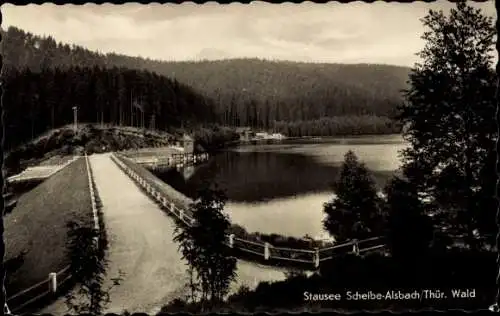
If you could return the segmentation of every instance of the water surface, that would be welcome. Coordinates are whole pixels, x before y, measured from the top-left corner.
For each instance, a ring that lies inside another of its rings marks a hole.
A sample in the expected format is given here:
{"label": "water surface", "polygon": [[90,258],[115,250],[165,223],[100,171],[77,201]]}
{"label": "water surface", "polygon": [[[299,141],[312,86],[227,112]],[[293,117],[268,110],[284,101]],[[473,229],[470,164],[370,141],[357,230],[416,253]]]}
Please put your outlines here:
{"label": "water surface", "polygon": [[175,170],[157,174],[159,177],[180,191],[191,197],[196,196],[196,191],[204,181],[215,183],[226,192],[228,199],[226,209],[232,221],[245,227],[250,231],[258,231],[266,233],[278,233],[302,238],[306,234],[317,237],[324,234],[321,222],[324,216],[323,204],[334,197],[332,185],[338,178],[345,153],[349,150],[353,150],[359,158],[369,169],[378,188],[382,188],[400,164],[398,152],[406,146],[399,135],[299,140],[292,140],[274,144],[253,144],[241,146],[218,154],[205,164],[196,168],[188,178]]}

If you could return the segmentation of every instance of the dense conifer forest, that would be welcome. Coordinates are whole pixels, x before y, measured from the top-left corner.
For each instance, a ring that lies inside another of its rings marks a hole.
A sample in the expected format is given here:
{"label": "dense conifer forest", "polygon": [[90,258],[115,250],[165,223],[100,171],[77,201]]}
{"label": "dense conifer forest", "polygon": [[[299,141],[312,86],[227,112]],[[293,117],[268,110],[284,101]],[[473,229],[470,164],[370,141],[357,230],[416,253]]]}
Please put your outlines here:
{"label": "dense conifer forest", "polygon": [[[78,75],[63,86],[57,84],[57,88],[66,91],[78,81],[76,77],[86,78],[74,95],[75,88],[71,88],[67,100],[78,100],[83,103],[88,111],[85,118],[93,121],[102,119],[109,122],[120,122],[119,108],[131,103],[132,93],[146,105],[148,112],[147,123],[155,113],[156,122],[165,125],[185,120],[210,122],[232,126],[249,126],[262,129],[270,129],[293,136],[313,135],[320,136],[343,134],[394,133],[399,131],[400,127],[390,123],[402,101],[401,90],[406,88],[409,68],[383,65],[349,65],[268,61],[256,59],[237,59],[218,61],[167,62],[111,53],[105,54],[94,52],[80,46],[58,43],[54,38],[37,36],[14,27],[3,32],[2,48],[6,69],[17,69],[16,78],[35,76],[43,86],[39,89],[50,90],[55,83],[52,78]],[[53,110],[41,110],[50,106],[45,104],[27,112],[34,118],[36,111],[44,112],[47,117],[43,122],[36,122],[41,127],[32,127],[36,131],[58,123],[50,119]],[[63,115],[55,111],[54,116],[64,120],[72,113],[68,111]],[[94,91],[84,97],[80,95],[89,89]],[[112,68],[108,75],[103,73],[104,68]],[[37,96],[33,95],[24,97],[36,100]],[[61,104],[57,104],[59,108],[68,108]]]}
{"label": "dense conifer forest", "polygon": [[73,107],[78,107],[78,121],[83,122],[108,123],[119,126],[128,126],[145,127],[165,130],[172,126],[178,127],[184,124],[200,124],[214,121],[213,103],[185,85],[150,72],[113,67],[109,70],[94,65],[93,67],[69,67],[63,70],[56,68],[48,68],[35,72],[26,67],[22,70],[11,69],[8,74],[4,97],[4,108],[7,136],[5,145],[8,149],[23,142],[31,140],[45,131],[73,122]]}

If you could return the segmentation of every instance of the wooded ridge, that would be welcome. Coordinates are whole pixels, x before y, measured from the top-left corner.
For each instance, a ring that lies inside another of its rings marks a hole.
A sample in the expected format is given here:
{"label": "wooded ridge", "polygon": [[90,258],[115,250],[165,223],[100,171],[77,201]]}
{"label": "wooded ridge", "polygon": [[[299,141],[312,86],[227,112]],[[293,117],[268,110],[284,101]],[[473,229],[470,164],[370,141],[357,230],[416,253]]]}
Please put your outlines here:
{"label": "wooded ridge", "polygon": [[[105,54],[91,51],[81,46],[59,43],[52,37],[40,37],[11,26],[7,31],[3,31],[2,51],[6,68],[13,69],[29,68],[32,72],[39,73],[46,69],[57,69],[61,71],[74,71],[75,65],[82,69],[97,66],[104,68],[123,68],[148,71],[146,77],[151,78],[171,88],[175,83],[166,84],[168,79],[161,76],[173,78],[182,84],[194,88],[214,110],[213,122],[233,126],[251,126],[257,128],[276,128],[276,123],[303,122],[313,122],[325,117],[345,117],[360,116],[371,119],[370,124],[385,124],[386,118],[392,118],[396,112],[396,107],[402,103],[401,90],[405,88],[410,68],[382,65],[356,64],[358,65],[306,63],[252,59],[236,59],[216,61],[200,61],[170,62],[138,57],[132,57],[113,53]],[[154,85],[148,87],[135,89],[136,96],[142,98],[149,104],[153,93],[172,94]],[[333,135],[337,132],[336,128],[326,128],[328,134]],[[379,127],[378,132],[393,132],[393,129],[381,131]],[[93,100],[96,107],[102,106]]]}

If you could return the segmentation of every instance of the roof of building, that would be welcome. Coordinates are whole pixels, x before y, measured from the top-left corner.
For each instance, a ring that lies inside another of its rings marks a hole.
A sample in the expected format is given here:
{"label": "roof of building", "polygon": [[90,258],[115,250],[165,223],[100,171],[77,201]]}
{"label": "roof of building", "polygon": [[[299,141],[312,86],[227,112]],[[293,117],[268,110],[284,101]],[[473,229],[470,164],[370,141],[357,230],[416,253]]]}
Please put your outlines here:
{"label": "roof of building", "polygon": [[184,134],[182,140],[185,141],[194,141],[194,140],[190,135],[186,134]]}
{"label": "roof of building", "polygon": [[202,145],[198,144],[196,144],[195,147],[195,151],[198,152],[205,152],[205,150]]}

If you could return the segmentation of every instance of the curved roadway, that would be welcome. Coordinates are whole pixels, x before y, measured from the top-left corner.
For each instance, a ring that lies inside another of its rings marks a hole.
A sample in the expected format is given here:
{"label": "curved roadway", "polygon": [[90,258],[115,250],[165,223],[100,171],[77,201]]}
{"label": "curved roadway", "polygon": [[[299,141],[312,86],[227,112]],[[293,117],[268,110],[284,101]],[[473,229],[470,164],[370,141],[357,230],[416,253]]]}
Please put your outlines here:
{"label": "curved roadway", "polygon": [[[94,173],[97,190],[102,201],[104,218],[109,241],[109,249],[108,253],[109,265],[107,272],[105,288],[113,283],[111,278],[116,278],[121,271],[123,275],[120,285],[114,287],[110,293],[111,303],[106,307],[105,313],[140,312],[151,314],[159,312],[160,308],[174,298],[183,297],[186,292],[186,265],[178,251],[178,244],[173,242],[174,222],[165,213],[142,192],[137,187],[112,161],[109,154],[91,155],[90,163]],[[244,284],[252,288],[259,282],[284,279],[284,270],[261,266],[246,262],[238,261],[238,277],[232,288],[232,293]],[[68,312],[63,297],[41,312],[61,315]]]}

